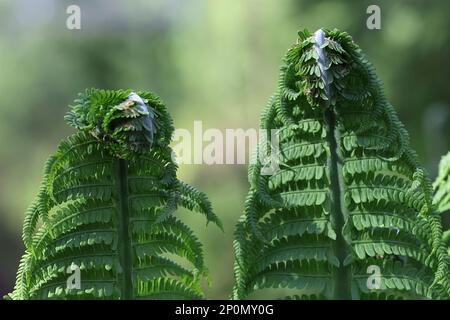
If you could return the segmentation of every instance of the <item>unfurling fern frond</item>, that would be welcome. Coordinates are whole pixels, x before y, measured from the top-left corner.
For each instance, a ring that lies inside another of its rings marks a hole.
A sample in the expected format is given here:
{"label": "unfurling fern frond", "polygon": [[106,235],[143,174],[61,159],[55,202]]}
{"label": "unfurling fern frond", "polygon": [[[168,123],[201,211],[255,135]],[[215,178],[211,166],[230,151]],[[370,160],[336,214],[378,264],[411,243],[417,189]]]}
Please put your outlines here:
{"label": "unfurling fern frond", "polygon": [[[114,91],[90,89],[80,96],[65,119],[79,130],[63,141],[47,163],[43,182],[37,197],[27,212],[24,224],[23,235],[26,251],[20,263],[15,291],[7,297],[15,299],[203,299],[200,281],[207,273],[203,258],[202,246],[195,235],[175,214],[178,206],[194,209],[204,214],[207,220],[221,225],[205,195],[201,192],[176,179],[177,166],[172,159],[172,151],[169,145],[173,128],[171,119],[164,105],[159,98],[149,92]],[[68,279],[75,269],[79,269],[79,286],[76,282],[68,284]]]}
{"label": "unfurling fern frond", "polygon": [[277,129],[278,136],[280,169],[268,177],[261,174],[262,160],[257,151],[257,162],[249,168],[250,191],[245,206],[245,212],[235,230],[235,283],[233,298],[238,299],[249,297],[263,289],[268,289],[273,297],[334,299],[449,298],[448,258],[442,239],[442,226],[433,206],[431,184],[409,144],[408,134],[384,95],[382,86],[374,69],[348,34],[337,30],[319,30],[315,33],[300,32],[298,41],[284,57],[278,89],[262,116],[261,129]]}
{"label": "unfurling fern frond", "polygon": [[434,189],[434,195],[433,202],[438,212],[442,215],[444,226],[448,227],[447,228],[443,235],[443,242],[447,245],[449,254],[450,256],[450,152],[443,156],[439,165],[439,171],[438,176],[435,181],[433,185]]}

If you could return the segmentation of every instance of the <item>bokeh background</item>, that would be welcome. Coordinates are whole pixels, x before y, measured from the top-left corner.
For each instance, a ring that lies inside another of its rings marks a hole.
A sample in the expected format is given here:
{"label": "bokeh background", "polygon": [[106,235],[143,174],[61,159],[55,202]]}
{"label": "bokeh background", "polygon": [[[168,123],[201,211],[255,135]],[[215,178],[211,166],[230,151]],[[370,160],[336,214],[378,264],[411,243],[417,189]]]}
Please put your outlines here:
{"label": "bokeh background", "polygon": [[[43,164],[60,140],[73,131],[63,120],[67,107],[81,90],[88,87],[141,89],[154,91],[162,97],[173,117],[175,126],[192,130],[194,120],[203,120],[203,128],[257,128],[259,115],[268,98],[275,90],[281,57],[295,40],[297,31],[306,28],[312,31],[320,27],[339,28],[350,32],[373,63],[385,85],[387,95],[410,133],[412,146],[418,151],[422,162],[435,177],[440,156],[450,148],[450,89],[448,80],[450,73],[450,2],[446,0],[327,1],[311,0],[155,0],[143,1],[95,0],[85,1],[39,0],[0,0],[0,296],[12,290],[17,266],[23,248],[20,238],[24,212],[34,197],[42,178]],[[182,165],[179,170],[180,178],[206,191],[225,227],[225,234],[212,225],[205,230],[203,220],[189,215],[185,216],[205,245],[206,260],[211,272],[212,286],[206,290],[209,299],[227,298],[231,290],[233,262],[232,237],[234,225],[241,213],[248,186],[245,165]],[[71,3],[81,6],[81,30],[67,30],[66,25],[66,9]],[[371,3],[381,6],[381,30],[367,30],[366,25],[366,9]]]}

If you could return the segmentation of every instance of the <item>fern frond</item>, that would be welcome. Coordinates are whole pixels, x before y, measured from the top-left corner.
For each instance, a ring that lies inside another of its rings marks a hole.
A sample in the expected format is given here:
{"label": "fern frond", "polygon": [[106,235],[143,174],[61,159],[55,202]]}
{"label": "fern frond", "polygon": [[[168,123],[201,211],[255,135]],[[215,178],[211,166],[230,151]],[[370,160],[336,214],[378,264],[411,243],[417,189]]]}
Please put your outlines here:
{"label": "fern frond", "polygon": [[[433,205],[431,183],[416,154],[410,147],[408,134],[384,95],[382,85],[374,69],[348,34],[337,30],[319,30],[313,34],[306,31],[299,33],[299,40],[285,55],[280,71],[277,91],[270,100],[261,118],[261,128],[275,129],[279,132],[280,169],[271,176],[262,175],[257,153],[254,157],[258,161],[249,168],[250,192],[246,201],[244,214],[236,228],[234,247],[236,260],[234,273],[236,280],[232,298],[242,299],[263,288],[290,288],[299,291],[290,298],[315,297],[330,299],[401,299],[418,298],[448,299],[450,295],[449,261],[442,238],[442,227]],[[379,266],[381,274],[381,284],[376,290],[367,286],[371,274],[366,271],[369,266]],[[445,208],[445,178],[440,178],[434,187],[439,186],[434,202],[438,207]],[[262,141],[257,148],[262,148],[267,141]]]}
{"label": "fern frond", "polygon": [[159,279],[141,283],[137,283],[137,289],[139,293],[137,295],[137,299],[156,300],[194,300],[203,299],[204,295],[198,290],[190,288],[181,282],[171,279],[159,278]]}
{"label": "fern frond", "polygon": [[45,219],[47,214],[48,209],[50,200],[46,193],[47,184],[48,176],[50,168],[53,164],[55,157],[50,157],[45,166],[43,183],[40,187],[37,197],[28,209],[25,215],[25,219],[23,225],[23,229],[22,238],[24,243],[27,248],[29,248],[31,244],[33,235],[40,219]]}
{"label": "fern frond", "polygon": [[204,193],[199,191],[194,187],[190,185],[180,181],[180,204],[187,209],[196,211],[205,215],[207,222],[212,222],[218,226],[223,231],[223,226],[221,222],[217,216],[213,212],[211,204]]}
{"label": "fern frond", "polygon": [[[193,187],[180,182],[176,177],[177,166],[172,160],[169,144],[173,130],[172,121],[160,99],[151,93],[144,92],[132,93],[130,89],[117,91],[90,89],[81,94],[65,119],[79,130],[61,142],[55,153],[47,162],[42,185],[36,199],[27,211],[23,235],[26,250],[19,267],[15,289],[8,297],[14,299],[165,299],[177,298],[199,299],[204,297],[200,285],[201,278],[209,274],[205,266],[202,246],[193,232],[176,215],[177,206],[181,205],[204,214],[208,220],[222,226],[205,195]],[[68,281],[78,274],[80,283],[69,285]]]}
{"label": "fern frond", "polygon": [[438,212],[443,213],[446,211],[450,210],[450,152],[443,156],[439,165],[439,171],[438,176],[433,184],[434,191],[434,195],[433,202]]}

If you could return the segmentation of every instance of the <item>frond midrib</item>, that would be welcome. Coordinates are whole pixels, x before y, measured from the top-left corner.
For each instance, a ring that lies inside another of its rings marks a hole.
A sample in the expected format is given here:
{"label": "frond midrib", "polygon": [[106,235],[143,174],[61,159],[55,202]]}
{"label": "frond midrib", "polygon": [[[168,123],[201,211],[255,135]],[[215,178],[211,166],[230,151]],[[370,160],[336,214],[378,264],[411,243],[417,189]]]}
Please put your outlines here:
{"label": "frond midrib", "polygon": [[119,159],[116,161],[117,167],[116,181],[118,189],[117,194],[118,207],[117,213],[118,235],[118,243],[119,259],[122,270],[121,276],[122,299],[127,300],[132,299],[133,291],[132,286],[131,243],[129,231],[129,209],[127,170],[127,160]]}

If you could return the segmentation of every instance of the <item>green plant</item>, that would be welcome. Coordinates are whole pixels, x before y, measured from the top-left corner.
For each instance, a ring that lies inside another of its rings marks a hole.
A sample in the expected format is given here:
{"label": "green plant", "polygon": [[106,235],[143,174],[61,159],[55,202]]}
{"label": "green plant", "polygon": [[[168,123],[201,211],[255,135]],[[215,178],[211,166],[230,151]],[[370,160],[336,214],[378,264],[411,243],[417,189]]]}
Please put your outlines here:
{"label": "green plant", "polygon": [[[211,206],[205,195],[189,185],[177,180],[176,174],[177,166],[172,160],[172,151],[169,145],[173,128],[171,119],[162,101],[152,93],[142,92],[134,93],[128,90],[111,91],[91,89],[80,95],[66,117],[67,122],[79,130],[60,144],[55,154],[46,163],[44,179],[37,198],[27,211],[23,231],[23,239],[26,249],[19,268],[15,290],[7,298],[16,299],[83,299],[88,298],[131,299],[185,299],[204,298],[200,286],[200,279],[208,273],[203,260],[202,247],[195,235],[174,213],[178,205],[204,214],[206,218],[221,227],[221,223],[212,211]],[[68,272],[79,267],[81,288],[67,287]]]}
{"label": "green plant", "polygon": [[[337,30],[319,30],[312,35],[309,31],[299,32],[298,42],[289,50],[284,58],[277,92],[270,100],[261,118],[261,129],[277,130],[279,153],[272,152],[272,156],[278,156],[280,169],[272,175],[261,175],[261,169],[264,164],[257,149],[254,164],[249,167],[250,190],[245,205],[245,211],[235,230],[235,285],[232,298],[241,299],[267,288],[272,296],[293,299],[332,299],[449,298],[448,256],[442,240],[442,228],[439,214],[433,210],[431,184],[414,151],[410,148],[408,134],[384,94],[374,69],[348,34]],[[271,149],[271,138],[259,143],[259,150]],[[379,268],[380,274],[374,275],[372,270]],[[446,205],[439,200],[439,206]]]}
{"label": "green plant", "polygon": [[439,173],[433,185],[434,189],[434,195],[433,202],[439,214],[442,214],[444,227],[447,226],[447,230],[443,233],[443,242],[447,245],[449,256],[450,254],[450,152],[441,159],[439,166]]}

